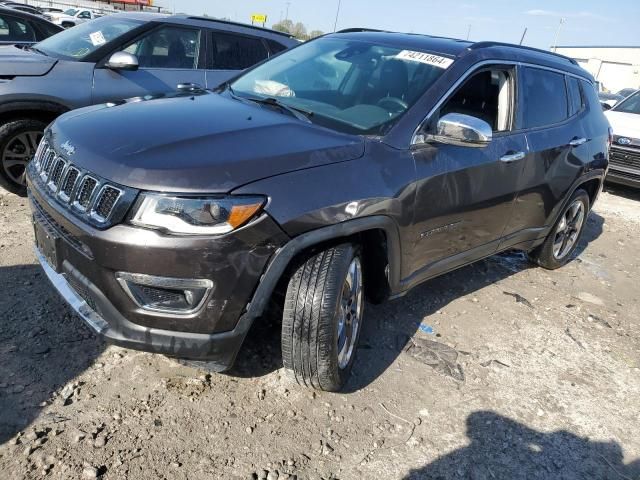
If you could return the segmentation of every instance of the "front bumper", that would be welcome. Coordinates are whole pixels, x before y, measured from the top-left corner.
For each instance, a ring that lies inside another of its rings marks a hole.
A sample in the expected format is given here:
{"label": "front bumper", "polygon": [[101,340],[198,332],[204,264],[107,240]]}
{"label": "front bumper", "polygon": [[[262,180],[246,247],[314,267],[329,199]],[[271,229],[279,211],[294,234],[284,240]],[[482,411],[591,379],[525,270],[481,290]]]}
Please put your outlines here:
{"label": "front bumper", "polygon": [[[267,263],[274,252],[289,239],[269,216],[264,215],[245,227],[221,237],[175,237],[122,224],[103,230],[98,230],[69,215],[55,202],[47,200],[47,194],[29,177],[30,201],[35,221],[55,238],[55,261],[51,263],[51,255],[36,250],[36,254],[48,277],[62,296],[91,328],[113,343],[125,347],[189,359],[206,360],[219,370],[230,368],[252,321],[245,312]],[[116,271],[179,278],[200,278],[210,280],[214,287],[199,311],[186,315],[175,315],[144,310],[135,304],[116,279]]]}

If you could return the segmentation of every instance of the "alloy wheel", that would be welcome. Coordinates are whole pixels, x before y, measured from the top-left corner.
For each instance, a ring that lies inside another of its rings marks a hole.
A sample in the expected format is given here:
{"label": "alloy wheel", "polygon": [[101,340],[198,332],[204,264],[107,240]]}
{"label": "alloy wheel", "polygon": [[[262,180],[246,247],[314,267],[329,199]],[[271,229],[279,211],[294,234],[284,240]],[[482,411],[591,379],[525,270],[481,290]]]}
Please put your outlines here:
{"label": "alloy wheel", "polygon": [[571,252],[579,236],[585,217],[585,208],[583,202],[578,199],[576,199],[565,212],[558,225],[554,234],[553,251],[553,255],[557,260],[561,260]]}
{"label": "alloy wheel", "polygon": [[36,152],[37,147],[43,135],[41,131],[27,131],[16,134],[9,139],[2,153],[2,167],[7,177],[16,184],[26,186],[26,169],[28,162],[32,159]]}
{"label": "alloy wheel", "polygon": [[349,364],[354,353],[362,318],[363,303],[362,280],[362,269],[360,259],[356,256],[351,262],[343,286],[341,299],[338,308],[337,340],[338,362],[339,369],[345,369]]}

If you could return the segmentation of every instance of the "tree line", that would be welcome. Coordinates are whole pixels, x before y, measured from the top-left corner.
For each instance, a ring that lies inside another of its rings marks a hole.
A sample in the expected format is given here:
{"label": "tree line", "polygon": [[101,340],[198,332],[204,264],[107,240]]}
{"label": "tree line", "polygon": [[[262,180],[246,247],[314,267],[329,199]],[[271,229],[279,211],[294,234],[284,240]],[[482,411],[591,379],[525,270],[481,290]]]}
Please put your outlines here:
{"label": "tree line", "polygon": [[291,34],[296,38],[304,41],[309,40],[324,34],[324,32],[317,30],[312,30],[308,33],[306,26],[301,22],[294,22],[290,19],[286,19],[276,23],[272,25],[272,29],[275,30]]}

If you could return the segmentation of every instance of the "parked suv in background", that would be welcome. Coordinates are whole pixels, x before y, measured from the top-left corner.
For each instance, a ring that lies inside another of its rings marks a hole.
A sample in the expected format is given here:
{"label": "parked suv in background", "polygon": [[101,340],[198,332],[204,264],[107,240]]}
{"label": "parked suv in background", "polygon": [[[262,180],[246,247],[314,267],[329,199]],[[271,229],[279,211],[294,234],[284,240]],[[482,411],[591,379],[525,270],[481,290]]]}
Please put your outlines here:
{"label": "parked suv in background", "polygon": [[298,43],[291,35],[236,23],[194,17],[136,13],[123,13],[97,19],[61,33],[30,48],[8,47],[0,51],[0,185],[16,193],[26,193],[24,177],[26,164],[32,158],[45,126],[63,112],[86,105],[175,91],[179,84],[185,90],[214,87],[248,67]]}
{"label": "parked suv in background", "polygon": [[[32,45],[49,37],[63,30],[62,28],[48,21],[41,17],[10,8],[0,7],[0,46],[7,45],[16,45],[21,46]],[[0,71],[0,80],[4,73]],[[3,52],[0,48],[0,56]]]}
{"label": "parked suv in background", "polygon": [[264,314],[269,303],[282,308],[282,359],[299,383],[322,390],[339,390],[350,375],[363,322],[364,298],[372,302],[399,297],[423,281],[507,249],[525,250],[541,267],[556,269],[571,259],[607,171],[608,124],[599,105],[592,78],[571,59],[543,51],[492,42],[479,43],[388,32],[346,31],[309,41],[262,64],[213,92],[181,93],[170,98],[97,106],[65,114],[48,129],[28,174],[39,261],[58,291],[93,329],[122,346],[209,362],[210,369],[229,369],[253,321]]}
{"label": "parked suv in background", "polygon": [[640,188],[640,90],[636,92],[605,113],[611,125],[613,132],[613,139],[610,151],[610,166],[607,176],[607,181]]}
{"label": "parked suv in background", "polygon": [[45,14],[46,17],[56,24],[64,28],[69,28],[98,18],[97,14],[91,10],[87,9],[71,8],[61,13],[52,12]]}

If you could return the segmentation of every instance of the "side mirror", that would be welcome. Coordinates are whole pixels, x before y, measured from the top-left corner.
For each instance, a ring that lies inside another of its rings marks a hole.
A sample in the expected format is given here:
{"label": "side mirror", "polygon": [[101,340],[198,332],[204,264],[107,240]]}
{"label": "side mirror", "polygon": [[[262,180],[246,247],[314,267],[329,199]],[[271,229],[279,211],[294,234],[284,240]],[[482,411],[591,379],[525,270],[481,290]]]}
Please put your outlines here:
{"label": "side mirror", "polygon": [[602,102],[601,104],[603,111],[606,111],[611,109],[613,107],[607,103]]}
{"label": "side mirror", "polygon": [[489,144],[492,139],[492,127],[485,121],[475,117],[463,114],[455,113],[449,113],[439,119],[436,129],[436,133],[427,136],[426,141],[431,141],[446,144],[469,147],[483,147]]}
{"label": "side mirror", "polygon": [[138,69],[139,65],[138,59],[135,55],[122,51],[117,52],[113,53],[105,65],[105,67],[114,70],[122,70],[133,71]]}

